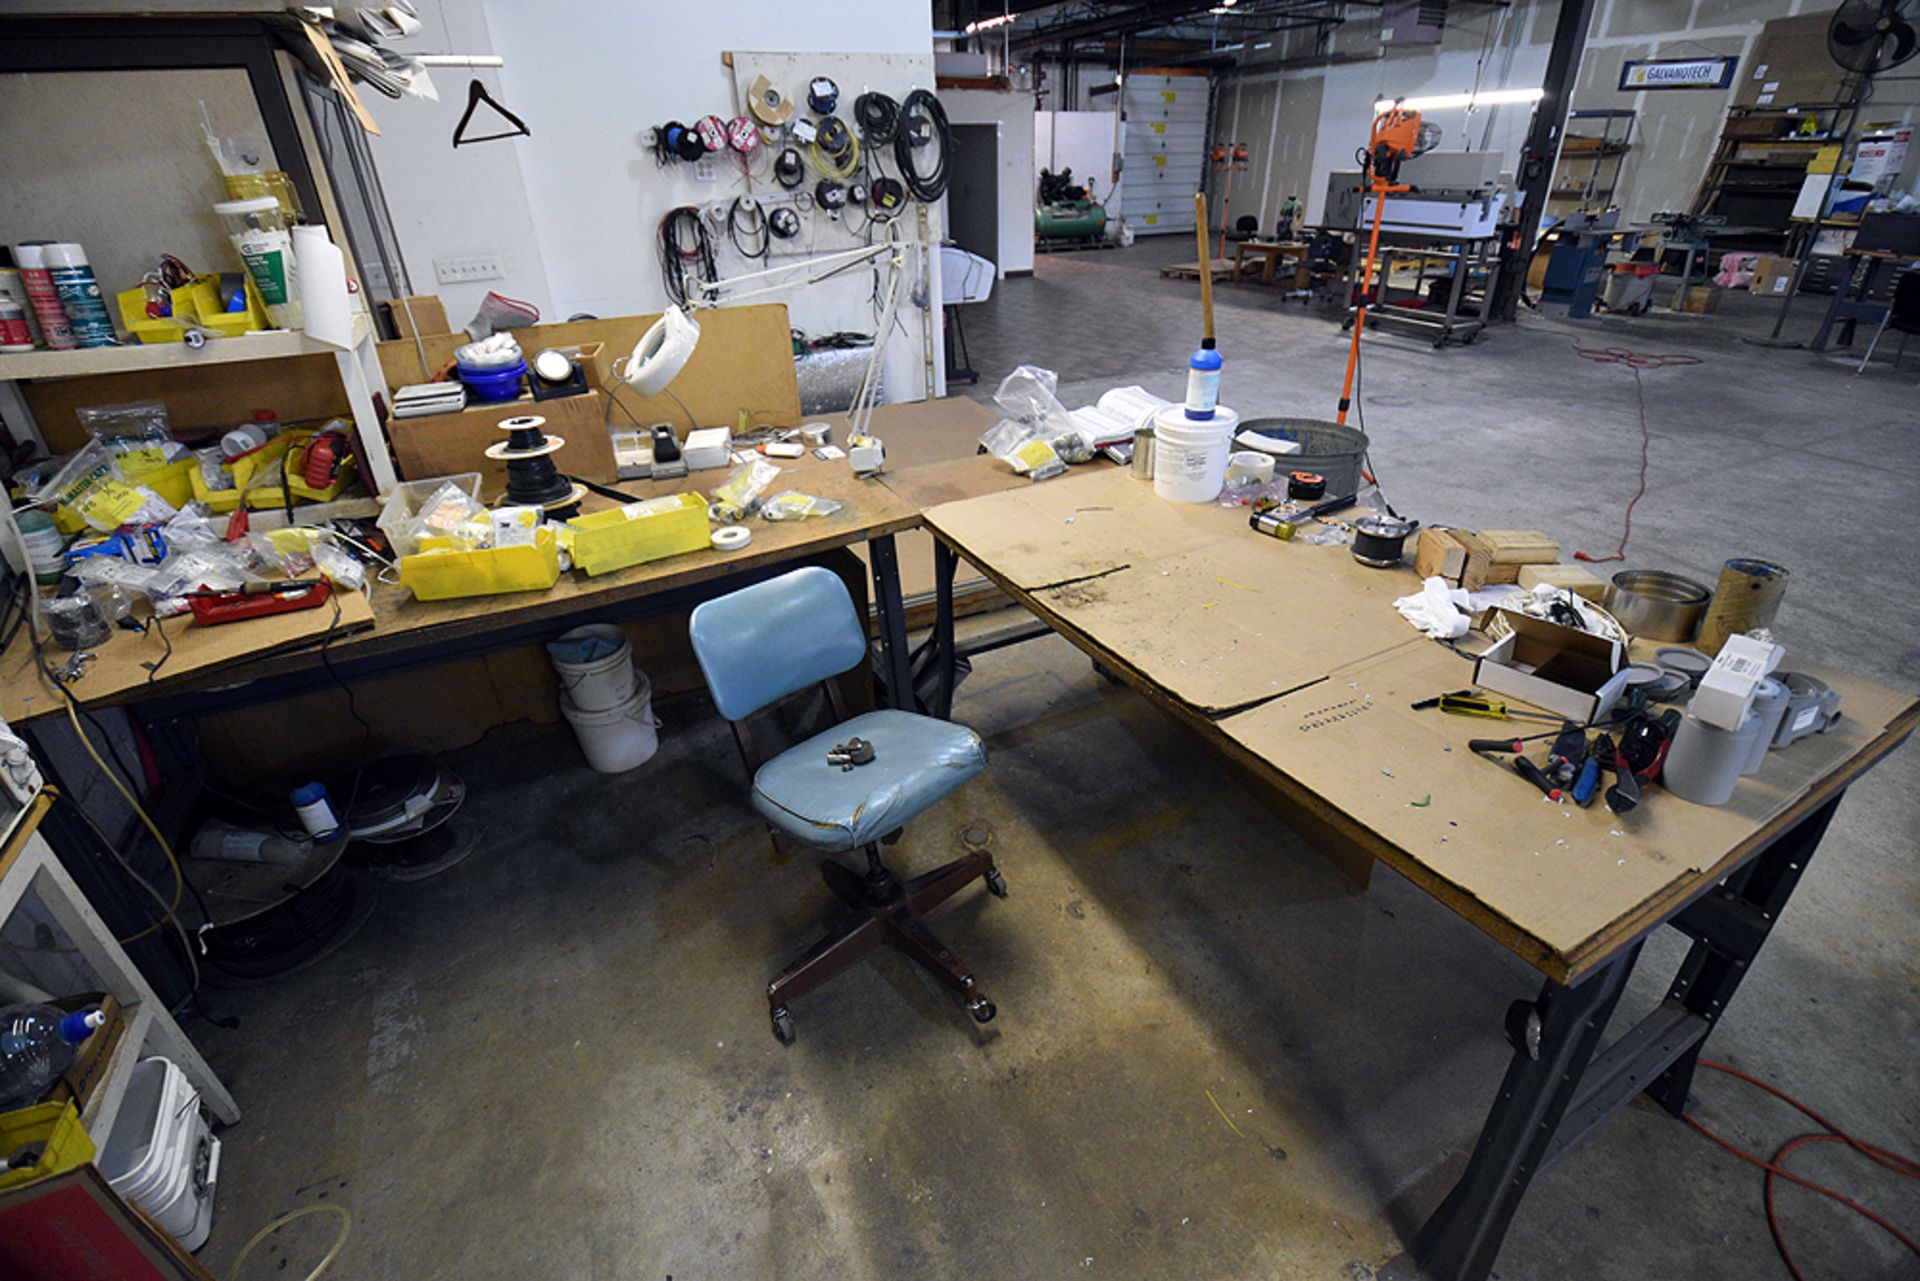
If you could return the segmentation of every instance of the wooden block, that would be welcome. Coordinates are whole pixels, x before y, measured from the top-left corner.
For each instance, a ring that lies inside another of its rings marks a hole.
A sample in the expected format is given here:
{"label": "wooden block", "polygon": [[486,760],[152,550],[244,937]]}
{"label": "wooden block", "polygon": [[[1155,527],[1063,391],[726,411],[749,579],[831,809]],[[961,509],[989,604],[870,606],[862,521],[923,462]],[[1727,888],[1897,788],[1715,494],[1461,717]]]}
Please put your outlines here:
{"label": "wooden block", "polygon": [[486,458],[484,449],[507,438],[498,428],[499,421],[522,414],[545,417],[544,433],[560,437],[567,443],[552,456],[561,472],[608,484],[617,483],[618,473],[606,420],[607,402],[604,393],[594,392],[536,402],[526,395],[514,401],[473,406],[456,413],[388,420],[395,459],[404,478],[412,480],[477,471],[483,476],[482,500],[491,502],[505,493],[507,463]]}
{"label": "wooden block", "polygon": [[1530,589],[1543,583],[1558,589],[1571,591],[1582,598],[1598,602],[1604,593],[1605,582],[1581,566],[1572,564],[1528,564],[1520,567],[1517,582],[1520,587]]}
{"label": "wooden block", "polygon": [[1480,530],[1474,536],[1487,549],[1491,563],[1505,565],[1550,564],[1558,560],[1559,548],[1557,541],[1542,532],[1526,530]]}
{"label": "wooden block", "polygon": [[1483,584],[1489,562],[1485,550],[1471,546],[1459,536],[1468,532],[1438,527],[1426,527],[1421,530],[1416,550],[1415,571],[1422,579],[1437,576],[1454,586],[1460,586],[1469,578]]}

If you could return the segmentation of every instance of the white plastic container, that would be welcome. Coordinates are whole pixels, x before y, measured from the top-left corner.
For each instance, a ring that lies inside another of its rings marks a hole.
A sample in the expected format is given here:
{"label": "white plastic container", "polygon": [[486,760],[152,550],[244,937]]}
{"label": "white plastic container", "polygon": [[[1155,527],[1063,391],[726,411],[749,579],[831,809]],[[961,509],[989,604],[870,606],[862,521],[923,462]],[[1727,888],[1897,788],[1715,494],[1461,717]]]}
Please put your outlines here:
{"label": "white plastic container", "polygon": [[636,768],[651,758],[658,749],[657,722],[652,714],[650,683],[645,674],[635,669],[636,688],[630,698],[620,706],[605,711],[584,711],[576,707],[563,695],[560,703],[562,714],[572,726],[589,764],[600,773],[618,774]]}
{"label": "white plastic container", "polygon": [[636,675],[631,646],[623,630],[614,624],[595,624],[572,629],[557,638],[562,642],[598,637],[617,644],[615,651],[600,659],[581,663],[565,661],[550,652],[550,660],[558,674],[563,698],[579,712],[592,713],[611,711],[625,706],[635,694]]}
{"label": "white plastic container", "polygon": [[158,1056],[137,1063],[108,1142],[96,1163],[117,1194],[132,1202],[192,1252],[204,1244],[209,1234],[221,1144],[212,1134],[197,1095],[177,1066]]}
{"label": "white plastic container", "polygon": [[1154,485],[1157,496],[1174,502],[1201,503],[1212,501],[1223,488],[1232,438],[1239,421],[1237,413],[1224,405],[1216,406],[1211,420],[1187,419],[1183,406],[1175,404],[1159,411],[1155,418]]}

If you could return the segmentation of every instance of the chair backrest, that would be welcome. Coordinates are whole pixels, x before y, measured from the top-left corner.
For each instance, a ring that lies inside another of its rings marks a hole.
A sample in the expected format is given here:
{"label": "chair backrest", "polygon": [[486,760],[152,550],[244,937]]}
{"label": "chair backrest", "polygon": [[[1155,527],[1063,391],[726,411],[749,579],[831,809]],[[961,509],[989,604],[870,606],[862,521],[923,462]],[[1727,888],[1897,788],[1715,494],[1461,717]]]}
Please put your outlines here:
{"label": "chair backrest", "polygon": [[1258,229],[1258,219],[1250,214],[1236,219],[1235,224],[1235,230],[1240,233],[1251,234],[1256,233]]}
{"label": "chair backrest", "polygon": [[1897,277],[1891,305],[1891,316],[1909,326],[1920,324],[1920,270],[1911,270],[1902,273]]}
{"label": "chair backrest", "polygon": [[691,615],[690,631],[693,648],[718,709],[729,721],[738,721],[785,696],[854,668],[868,656],[867,638],[844,582],[829,569],[810,565],[700,604]]}

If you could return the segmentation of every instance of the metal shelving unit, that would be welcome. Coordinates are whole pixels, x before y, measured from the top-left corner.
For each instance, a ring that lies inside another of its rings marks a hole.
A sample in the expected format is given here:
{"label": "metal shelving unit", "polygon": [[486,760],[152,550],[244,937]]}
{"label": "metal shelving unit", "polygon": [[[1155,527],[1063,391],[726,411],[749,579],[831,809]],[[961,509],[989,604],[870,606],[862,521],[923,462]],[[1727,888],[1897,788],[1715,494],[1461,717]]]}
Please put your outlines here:
{"label": "metal shelving unit", "polygon": [[[1630,109],[1594,109],[1571,112],[1549,196],[1549,201],[1574,201],[1581,210],[1604,209],[1614,204],[1626,157],[1632,148],[1632,139],[1637,113]],[[1599,121],[1599,136],[1575,133],[1577,121]],[[1594,147],[1574,149],[1570,146],[1576,138],[1595,143]],[[1580,174],[1574,166],[1587,165],[1585,175]],[[1605,170],[1609,160],[1613,163],[1610,173]]]}

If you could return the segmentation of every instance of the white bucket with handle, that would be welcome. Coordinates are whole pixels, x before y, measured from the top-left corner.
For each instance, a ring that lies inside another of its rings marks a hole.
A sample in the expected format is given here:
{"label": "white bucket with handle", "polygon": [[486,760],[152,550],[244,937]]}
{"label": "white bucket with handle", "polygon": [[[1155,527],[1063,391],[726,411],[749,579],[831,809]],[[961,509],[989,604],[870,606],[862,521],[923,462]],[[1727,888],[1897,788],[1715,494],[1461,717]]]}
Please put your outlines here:
{"label": "white bucket with handle", "polygon": [[550,659],[558,675],[563,699],[581,712],[596,713],[612,711],[627,706],[635,692],[635,670],[631,646],[622,628],[612,624],[593,624],[574,628],[547,645]]}
{"label": "white bucket with handle", "polygon": [[633,692],[626,701],[616,707],[600,710],[581,709],[564,693],[560,702],[562,714],[571,725],[589,764],[597,771],[610,774],[622,773],[645,764],[658,750],[658,722],[652,713],[650,683],[646,675],[628,662]]}

